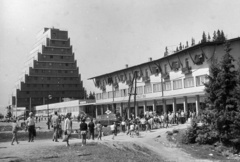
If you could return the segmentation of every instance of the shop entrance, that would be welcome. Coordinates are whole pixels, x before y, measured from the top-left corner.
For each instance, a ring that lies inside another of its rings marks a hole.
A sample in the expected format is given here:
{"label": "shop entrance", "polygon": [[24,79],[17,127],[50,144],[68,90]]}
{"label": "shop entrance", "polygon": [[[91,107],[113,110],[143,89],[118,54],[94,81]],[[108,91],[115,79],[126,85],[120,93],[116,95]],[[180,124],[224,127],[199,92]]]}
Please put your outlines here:
{"label": "shop entrance", "polygon": [[153,111],[153,106],[146,106],[146,111]]}
{"label": "shop entrance", "polygon": [[138,115],[141,119],[144,115],[144,107],[143,106],[139,106],[138,109]]}
{"label": "shop entrance", "polygon": [[173,112],[173,105],[172,104],[170,105],[166,105],[167,111],[167,113],[172,112]]}
{"label": "shop entrance", "polygon": [[157,105],[156,107],[156,111],[157,115],[163,114],[164,110],[163,109],[163,105]]}

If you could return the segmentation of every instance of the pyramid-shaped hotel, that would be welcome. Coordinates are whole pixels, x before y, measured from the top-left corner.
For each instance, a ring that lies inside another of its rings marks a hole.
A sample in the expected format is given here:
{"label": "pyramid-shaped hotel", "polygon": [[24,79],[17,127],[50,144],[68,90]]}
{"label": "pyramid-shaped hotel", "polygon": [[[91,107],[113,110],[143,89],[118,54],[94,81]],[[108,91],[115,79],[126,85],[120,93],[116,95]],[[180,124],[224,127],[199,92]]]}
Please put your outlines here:
{"label": "pyramid-shaped hotel", "polygon": [[13,97],[13,105],[16,105],[16,107],[26,107],[27,111],[31,110],[34,106],[46,104],[53,103],[61,102],[64,98],[79,99],[84,99],[84,90],[83,83],[81,80],[81,76],[79,73],[79,69],[77,66],[77,62],[74,57],[74,54],[72,50],[72,46],[70,44],[70,39],[68,36],[68,31],[65,31],[54,28],[45,28],[37,34],[37,39],[35,44],[26,61],[24,70],[24,74],[20,77],[16,87],[16,93]]}

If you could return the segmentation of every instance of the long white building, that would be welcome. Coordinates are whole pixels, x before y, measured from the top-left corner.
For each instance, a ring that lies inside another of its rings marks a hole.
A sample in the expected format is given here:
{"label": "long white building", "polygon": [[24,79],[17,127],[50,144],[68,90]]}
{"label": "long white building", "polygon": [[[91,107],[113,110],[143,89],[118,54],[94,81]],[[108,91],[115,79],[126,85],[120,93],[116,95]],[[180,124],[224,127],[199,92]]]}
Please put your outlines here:
{"label": "long white building", "polygon": [[[96,115],[100,115],[105,113],[107,109],[108,109],[115,113],[120,113],[122,116],[124,112],[128,114],[132,113],[137,116],[144,113],[146,111],[156,111],[158,114],[170,111],[175,112],[180,110],[189,111],[195,111],[197,114],[206,106],[204,102],[205,96],[204,85],[207,81],[206,75],[209,75],[209,68],[214,58],[220,60],[224,54],[224,42],[206,42],[204,43],[198,44],[181,50],[172,54],[156,60],[149,59],[149,61],[135,66],[129,67],[112,72],[89,78],[92,79],[95,85],[96,99]],[[240,56],[240,38],[236,38],[230,40],[232,50],[231,53],[237,61]],[[136,92],[136,96],[135,95],[131,95],[130,102],[130,108],[128,108],[129,93],[134,94],[134,84],[131,83],[135,73],[137,73]],[[135,108],[134,106],[134,96],[136,97],[136,101]]]}

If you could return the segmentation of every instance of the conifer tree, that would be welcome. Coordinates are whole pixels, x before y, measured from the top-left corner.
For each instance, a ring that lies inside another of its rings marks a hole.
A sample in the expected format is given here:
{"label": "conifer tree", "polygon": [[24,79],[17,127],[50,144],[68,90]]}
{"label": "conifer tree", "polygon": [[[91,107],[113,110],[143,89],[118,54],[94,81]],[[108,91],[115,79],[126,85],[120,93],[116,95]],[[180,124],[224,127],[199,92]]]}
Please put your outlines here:
{"label": "conifer tree", "polygon": [[185,48],[188,48],[189,47],[188,42],[189,41],[186,41],[186,45]]}
{"label": "conifer tree", "polygon": [[207,42],[207,38],[205,32],[203,31],[201,43]]}
{"label": "conifer tree", "polygon": [[212,41],[217,41],[217,36],[216,31],[214,31],[212,39],[214,40]]}
{"label": "conifer tree", "polygon": [[[209,83],[205,84],[206,88],[205,88],[207,99],[212,105],[209,109],[208,117],[209,116],[207,123],[213,125],[210,130],[213,131],[217,130],[220,141],[224,143],[231,142],[235,146],[237,146],[237,142],[240,141],[240,119],[236,119],[240,117],[240,113],[237,107],[235,91],[237,85],[236,76],[236,71],[233,63],[234,59],[230,54],[231,49],[229,43],[227,42],[224,49],[225,53],[218,67],[216,63],[211,65],[210,70]],[[236,124],[236,120],[237,122],[239,124]]]}
{"label": "conifer tree", "polygon": [[222,41],[226,41],[225,35],[222,29],[220,35],[220,40]]}
{"label": "conifer tree", "polygon": [[179,46],[179,50],[182,50],[182,44],[180,42]]}
{"label": "conifer tree", "polygon": [[217,39],[215,40],[220,41],[221,41],[221,33],[219,29],[217,32]]}
{"label": "conifer tree", "polygon": [[195,39],[193,37],[192,40],[191,46],[194,46],[195,44]]}
{"label": "conifer tree", "polygon": [[168,56],[168,49],[166,45],[165,49],[164,56]]}
{"label": "conifer tree", "polygon": [[176,48],[176,52],[180,51],[179,50],[177,46]]}
{"label": "conifer tree", "polygon": [[211,40],[210,34],[208,32],[208,42],[212,41]]}

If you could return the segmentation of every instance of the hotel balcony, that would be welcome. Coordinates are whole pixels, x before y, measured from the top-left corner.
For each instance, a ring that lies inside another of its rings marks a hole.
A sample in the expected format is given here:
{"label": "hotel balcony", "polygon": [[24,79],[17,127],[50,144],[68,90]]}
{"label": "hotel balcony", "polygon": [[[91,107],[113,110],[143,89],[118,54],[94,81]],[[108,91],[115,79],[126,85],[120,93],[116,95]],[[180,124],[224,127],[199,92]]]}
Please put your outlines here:
{"label": "hotel balcony", "polygon": [[182,68],[182,73],[185,74],[191,74],[192,72],[192,71],[191,67],[186,67]]}
{"label": "hotel balcony", "polygon": [[165,79],[169,79],[170,77],[168,72],[164,72],[166,73],[162,73],[162,78]]}

